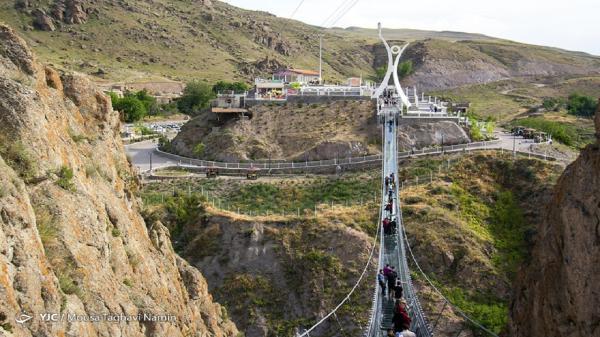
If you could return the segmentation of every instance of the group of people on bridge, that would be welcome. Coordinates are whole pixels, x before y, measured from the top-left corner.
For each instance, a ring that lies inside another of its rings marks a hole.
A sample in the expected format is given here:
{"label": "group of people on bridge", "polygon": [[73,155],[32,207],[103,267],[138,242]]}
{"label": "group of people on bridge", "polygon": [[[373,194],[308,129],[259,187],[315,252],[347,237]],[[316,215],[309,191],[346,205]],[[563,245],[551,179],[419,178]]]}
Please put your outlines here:
{"label": "group of people on bridge", "polygon": [[394,96],[394,90],[392,90],[386,89],[380,97],[379,108],[379,110],[386,106],[393,106],[397,105],[398,101],[398,98]]}
{"label": "group of people on bridge", "polygon": [[[394,266],[387,265],[379,271],[377,279],[382,292],[382,297],[388,301],[394,301],[393,310],[392,326],[387,327],[387,333],[389,337],[417,337],[410,329],[411,319],[408,313],[408,306],[406,301],[403,297],[403,288],[397,272]],[[385,177],[384,181],[388,199],[385,208],[386,216],[383,221],[384,235],[386,236],[395,235],[397,228],[397,223],[393,213],[394,209],[393,205],[394,201],[396,182],[394,172]]]}

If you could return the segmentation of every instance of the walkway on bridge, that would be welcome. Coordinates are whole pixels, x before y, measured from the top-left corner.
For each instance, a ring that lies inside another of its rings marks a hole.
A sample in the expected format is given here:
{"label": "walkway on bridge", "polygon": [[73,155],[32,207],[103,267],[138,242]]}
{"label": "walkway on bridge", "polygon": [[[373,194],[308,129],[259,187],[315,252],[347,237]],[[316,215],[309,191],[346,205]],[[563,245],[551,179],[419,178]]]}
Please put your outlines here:
{"label": "walkway on bridge", "polygon": [[[403,226],[399,196],[397,136],[397,120],[401,111],[397,109],[387,109],[382,119],[383,124],[383,146],[382,195],[380,213],[380,222],[389,214],[385,209],[388,201],[388,191],[384,182],[385,177],[394,176],[393,190],[392,194],[393,204],[392,217],[396,219],[397,225],[395,231],[390,234],[386,235],[383,226],[380,226],[380,249],[378,271],[387,265],[395,266],[403,288],[403,294],[408,304],[408,313],[412,320],[411,329],[418,337],[433,336],[422,309],[412,282],[405,251]],[[374,315],[371,319],[370,327],[366,334],[367,337],[380,337],[387,336],[387,330],[393,328],[394,300],[386,297],[377,288],[373,308]]]}

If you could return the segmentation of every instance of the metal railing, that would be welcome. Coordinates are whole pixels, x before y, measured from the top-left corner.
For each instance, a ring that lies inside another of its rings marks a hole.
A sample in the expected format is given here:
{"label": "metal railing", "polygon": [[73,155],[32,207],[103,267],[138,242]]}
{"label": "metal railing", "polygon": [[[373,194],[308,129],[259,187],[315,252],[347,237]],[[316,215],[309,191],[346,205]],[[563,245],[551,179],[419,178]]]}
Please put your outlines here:
{"label": "metal railing", "polygon": [[[383,159],[381,154],[323,160],[313,161],[290,162],[282,161],[263,161],[241,162],[226,162],[210,161],[186,157],[165,152],[155,148],[155,152],[161,156],[174,160],[179,166],[186,167],[213,168],[230,170],[257,168],[263,170],[286,170],[305,169],[325,167],[331,167],[347,165],[355,165],[379,162]],[[412,156],[420,156],[434,154],[450,153],[480,149],[491,149],[498,148],[502,141],[496,140],[491,141],[468,143],[467,144],[449,145],[441,147],[420,149],[421,150],[398,152],[397,156],[398,159],[408,158]]]}

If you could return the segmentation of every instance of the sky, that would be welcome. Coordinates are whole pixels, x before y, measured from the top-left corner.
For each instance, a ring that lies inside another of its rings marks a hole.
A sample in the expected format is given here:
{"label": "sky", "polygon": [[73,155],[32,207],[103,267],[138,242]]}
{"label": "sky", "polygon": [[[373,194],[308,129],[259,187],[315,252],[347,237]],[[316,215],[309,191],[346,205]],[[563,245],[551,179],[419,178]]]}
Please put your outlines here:
{"label": "sky", "polygon": [[474,0],[423,0],[411,1],[389,0],[224,0],[232,5],[248,9],[268,11],[279,16],[289,18],[301,2],[303,3],[292,18],[311,24],[321,26],[331,26],[337,15],[326,21],[341,4],[348,3],[348,6],[357,1],[353,7],[334,24],[338,27],[358,26],[368,28],[376,28],[379,21],[386,28],[404,28],[434,30],[446,30],[475,33],[527,43],[587,52],[596,55],[600,55],[600,0],[502,0],[498,1]]}

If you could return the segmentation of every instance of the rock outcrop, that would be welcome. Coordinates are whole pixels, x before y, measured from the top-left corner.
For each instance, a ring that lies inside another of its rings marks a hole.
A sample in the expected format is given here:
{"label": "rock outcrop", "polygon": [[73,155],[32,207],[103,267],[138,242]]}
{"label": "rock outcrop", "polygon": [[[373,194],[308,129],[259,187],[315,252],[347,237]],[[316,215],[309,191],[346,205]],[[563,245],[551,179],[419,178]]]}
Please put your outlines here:
{"label": "rock outcrop", "polygon": [[[174,253],[167,229],[159,223],[147,226],[139,213],[140,206],[135,194],[139,182],[125,156],[119,133],[120,124],[118,114],[112,110],[110,99],[80,74],[59,74],[52,68],[43,66],[36,61],[23,41],[8,27],[0,25],[0,336],[7,336],[237,336],[237,329],[223,315],[221,306],[213,302],[203,276]],[[75,321],[67,318],[69,314],[77,314],[81,318],[96,314],[100,321]],[[45,321],[39,316],[43,313],[65,315],[56,322]],[[31,314],[34,318],[23,324],[17,324],[14,319],[23,313]],[[127,323],[110,321],[128,319]]]}
{"label": "rock outcrop", "polygon": [[470,140],[464,129],[453,122],[447,121],[431,123],[407,124],[401,124],[398,130],[399,148],[405,150],[409,150],[413,148],[418,149],[426,147],[446,145],[444,146],[468,143]]}
{"label": "rock outcrop", "polygon": [[45,31],[53,31],[56,29],[53,21],[51,17],[43,10],[38,8],[39,9],[35,9],[32,11],[33,21],[33,27],[40,30]]}
{"label": "rock outcrop", "polygon": [[[582,151],[578,159],[568,167],[556,185],[551,202],[547,205],[545,219],[539,228],[529,263],[522,271],[516,283],[514,299],[512,304],[509,331],[511,336],[519,337],[538,336],[600,336],[600,310],[600,235],[600,136],[596,144],[590,145]],[[600,110],[595,118],[597,134],[600,134]]]}
{"label": "rock outcrop", "polygon": [[371,145],[380,140],[380,131],[375,116],[373,103],[369,101],[331,101],[311,104],[303,103],[290,103],[276,106],[258,105],[250,108],[251,118],[240,119],[236,116],[218,116],[211,112],[206,112],[193,119],[184,126],[172,143],[172,152],[189,157],[194,157],[193,149],[200,142],[206,146],[202,158],[223,161],[283,159],[290,160],[331,159],[337,156],[344,157],[352,154],[359,156],[380,152],[379,146]]}
{"label": "rock outcrop", "polygon": [[58,21],[68,24],[81,24],[86,22],[88,17],[86,12],[83,7],[83,0],[56,0],[53,5],[52,11],[51,12],[53,17]]}
{"label": "rock outcrop", "polygon": [[15,4],[15,8],[22,11],[26,11],[31,7],[35,7],[30,11],[33,21],[33,27],[39,30],[46,31],[55,31],[57,26],[64,24],[82,24],[88,21],[88,12],[84,7],[84,0],[56,0],[47,8],[22,0],[16,0]]}

